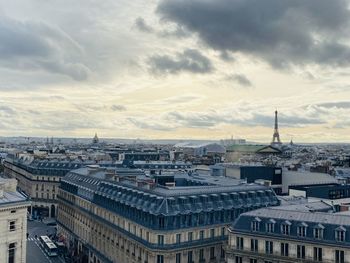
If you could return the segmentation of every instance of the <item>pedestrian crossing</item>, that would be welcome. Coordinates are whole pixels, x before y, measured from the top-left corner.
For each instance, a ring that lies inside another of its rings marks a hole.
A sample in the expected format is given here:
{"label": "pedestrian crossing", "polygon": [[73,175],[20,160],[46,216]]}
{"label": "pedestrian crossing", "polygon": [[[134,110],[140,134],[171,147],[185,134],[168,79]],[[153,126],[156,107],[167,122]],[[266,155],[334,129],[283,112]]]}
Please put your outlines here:
{"label": "pedestrian crossing", "polygon": [[28,240],[26,241],[38,241],[39,239],[38,238],[30,237],[26,239]]}

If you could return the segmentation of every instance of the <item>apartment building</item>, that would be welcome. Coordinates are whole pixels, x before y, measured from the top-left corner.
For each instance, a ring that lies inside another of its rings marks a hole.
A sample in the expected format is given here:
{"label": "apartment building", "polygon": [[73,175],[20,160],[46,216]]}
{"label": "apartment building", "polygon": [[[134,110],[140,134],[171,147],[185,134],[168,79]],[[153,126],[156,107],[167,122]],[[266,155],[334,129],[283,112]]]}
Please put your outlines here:
{"label": "apartment building", "polygon": [[[228,230],[229,234],[229,241],[226,251],[228,263],[284,263],[305,262],[350,263],[350,215],[345,213],[319,212],[312,210],[303,210],[293,205],[293,209],[280,207],[278,209],[270,208],[265,208],[241,214],[239,217]],[[320,205],[324,208],[324,203]]]}
{"label": "apartment building", "polygon": [[113,170],[99,167],[87,167],[71,171],[62,179],[58,197],[59,207],[57,220],[61,239],[68,246],[73,256],[78,258],[81,262],[99,263],[104,262],[180,263],[205,262],[225,262],[225,255],[224,246],[227,241],[227,225],[244,212],[263,207],[280,204],[272,190],[265,186],[253,184],[245,184],[238,180],[218,177],[181,174],[171,175],[157,175],[150,177],[119,172],[117,168]]}
{"label": "apartment building", "polygon": [[8,155],[3,164],[5,177],[17,179],[19,189],[31,198],[31,205],[29,208],[29,213],[35,218],[52,217],[56,217],[57,211],[57,194],[61,179],[68,172],[73,169],[76,169],[84,165],[82,162],[62,160],[52,159],[50,160],[37,157],[33,155],[25,155],[21,157],[12,155]]}
{"label": "apartment building", "polygon": [[17,181],[13,179],[6,179],[0,178],[0,262],[17,263],[26,263],[26,244],[27,222],[27,208],[30,204],[26,196],[16,191]]}

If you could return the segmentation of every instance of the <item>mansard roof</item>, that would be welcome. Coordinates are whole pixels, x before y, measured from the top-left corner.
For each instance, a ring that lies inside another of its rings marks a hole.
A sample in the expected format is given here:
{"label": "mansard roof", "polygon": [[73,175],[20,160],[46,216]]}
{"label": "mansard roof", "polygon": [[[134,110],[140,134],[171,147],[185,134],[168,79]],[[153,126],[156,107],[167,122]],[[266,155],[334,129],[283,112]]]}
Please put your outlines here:
{"label": "mansard roof", "polygon": [[[254,234],[259,234],[259,232],[266,237],[271,236],[271,237],[282,238],[278,226],[283,224],[288,220],[290,223],[290,233],[289,237],[292,239],[302,239],[306,241],[311,241],[315,239],[313,229],[323,229],[323,234],[322,238],[318,237],[318,242],[324,243],[335,242],[340,242],[335,239],[335,231],[343,231],[350,232],[350,216],[339,213],[302,211],[294,211],[287,209],[284,210],[283,207],[270,207],[268,208],[264,208],[251,211],[241,214],[235,221],[230,229],[235,232],[242,233],[248,233],[252,232],[251,227],[251,223],[257,216],[262,220],[259,231],[255,231]],[[276,221],[277,229],[274,233],[268,233],[265,224],[272,220]],[[302,226],[308,227],[307,228],[305,237],[299,237],[297,227]],[[350,245],[350,235],[346,233],[344,244]]]}
{"label": "mansard roof", "polygon": [[[72,185],[78,189],[77,194],[94,202],[101,203],[109,203],[111,206],[121,204],[156,215],[171,215],[221,211],[225,209],[240,208],[249,207],[254,208],[273,205],[277,205],[279,202],[273,191],[269,188],[261,185],[251,184],[238,184],[234,179],[229,186],[227,179],[221,179],[215,178],[216,181],[210,179],[201,178],[203,184],[184,186],[173,186],[169,187],[157,185],[148,184],[147,187],[142,186],[144,182],[150,182],[152,179],[145,176],[138,176],[138,180],[121,180],[117,181],[109,180],[104,177],[105,173],[103,170],[96,171],[89,175],[86,168],[82,168],[71,172],[62,180],[62,188],[66,190],[70,188],[67,185]],[[195,177],[180,175],[179,178],[183,180],[199,180],[199,177]]]}

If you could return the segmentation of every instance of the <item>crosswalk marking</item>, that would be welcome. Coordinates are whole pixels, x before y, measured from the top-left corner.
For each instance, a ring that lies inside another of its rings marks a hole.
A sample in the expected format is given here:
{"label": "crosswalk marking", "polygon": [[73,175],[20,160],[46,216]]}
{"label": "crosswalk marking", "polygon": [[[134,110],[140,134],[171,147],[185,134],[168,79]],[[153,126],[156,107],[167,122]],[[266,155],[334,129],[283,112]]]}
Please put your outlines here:
{"label": "crosswalk marking", "polygon": [[30,237],[26,239],[28,240],[26,241],[38,241],[39,239],[38,238]]}

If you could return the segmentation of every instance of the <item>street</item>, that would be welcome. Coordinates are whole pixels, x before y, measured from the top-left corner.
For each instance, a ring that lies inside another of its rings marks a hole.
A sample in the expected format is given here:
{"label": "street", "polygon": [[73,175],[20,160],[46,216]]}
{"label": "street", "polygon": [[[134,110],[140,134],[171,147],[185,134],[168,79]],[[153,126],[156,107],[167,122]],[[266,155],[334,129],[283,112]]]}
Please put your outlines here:
{"label": "street", "polygon": [[[48,226],[45,224],[39,221],[28,221],[28,231],[29,235],[27,241],[27,262],[36,263],[64,263],[63,259],[59,257],[48,257],[41,247],[40,246],[38,238],[42,235],[49,235],[54,234],[56,230],[54,226]],[[36,234],[37,238],[34,238]]]}

